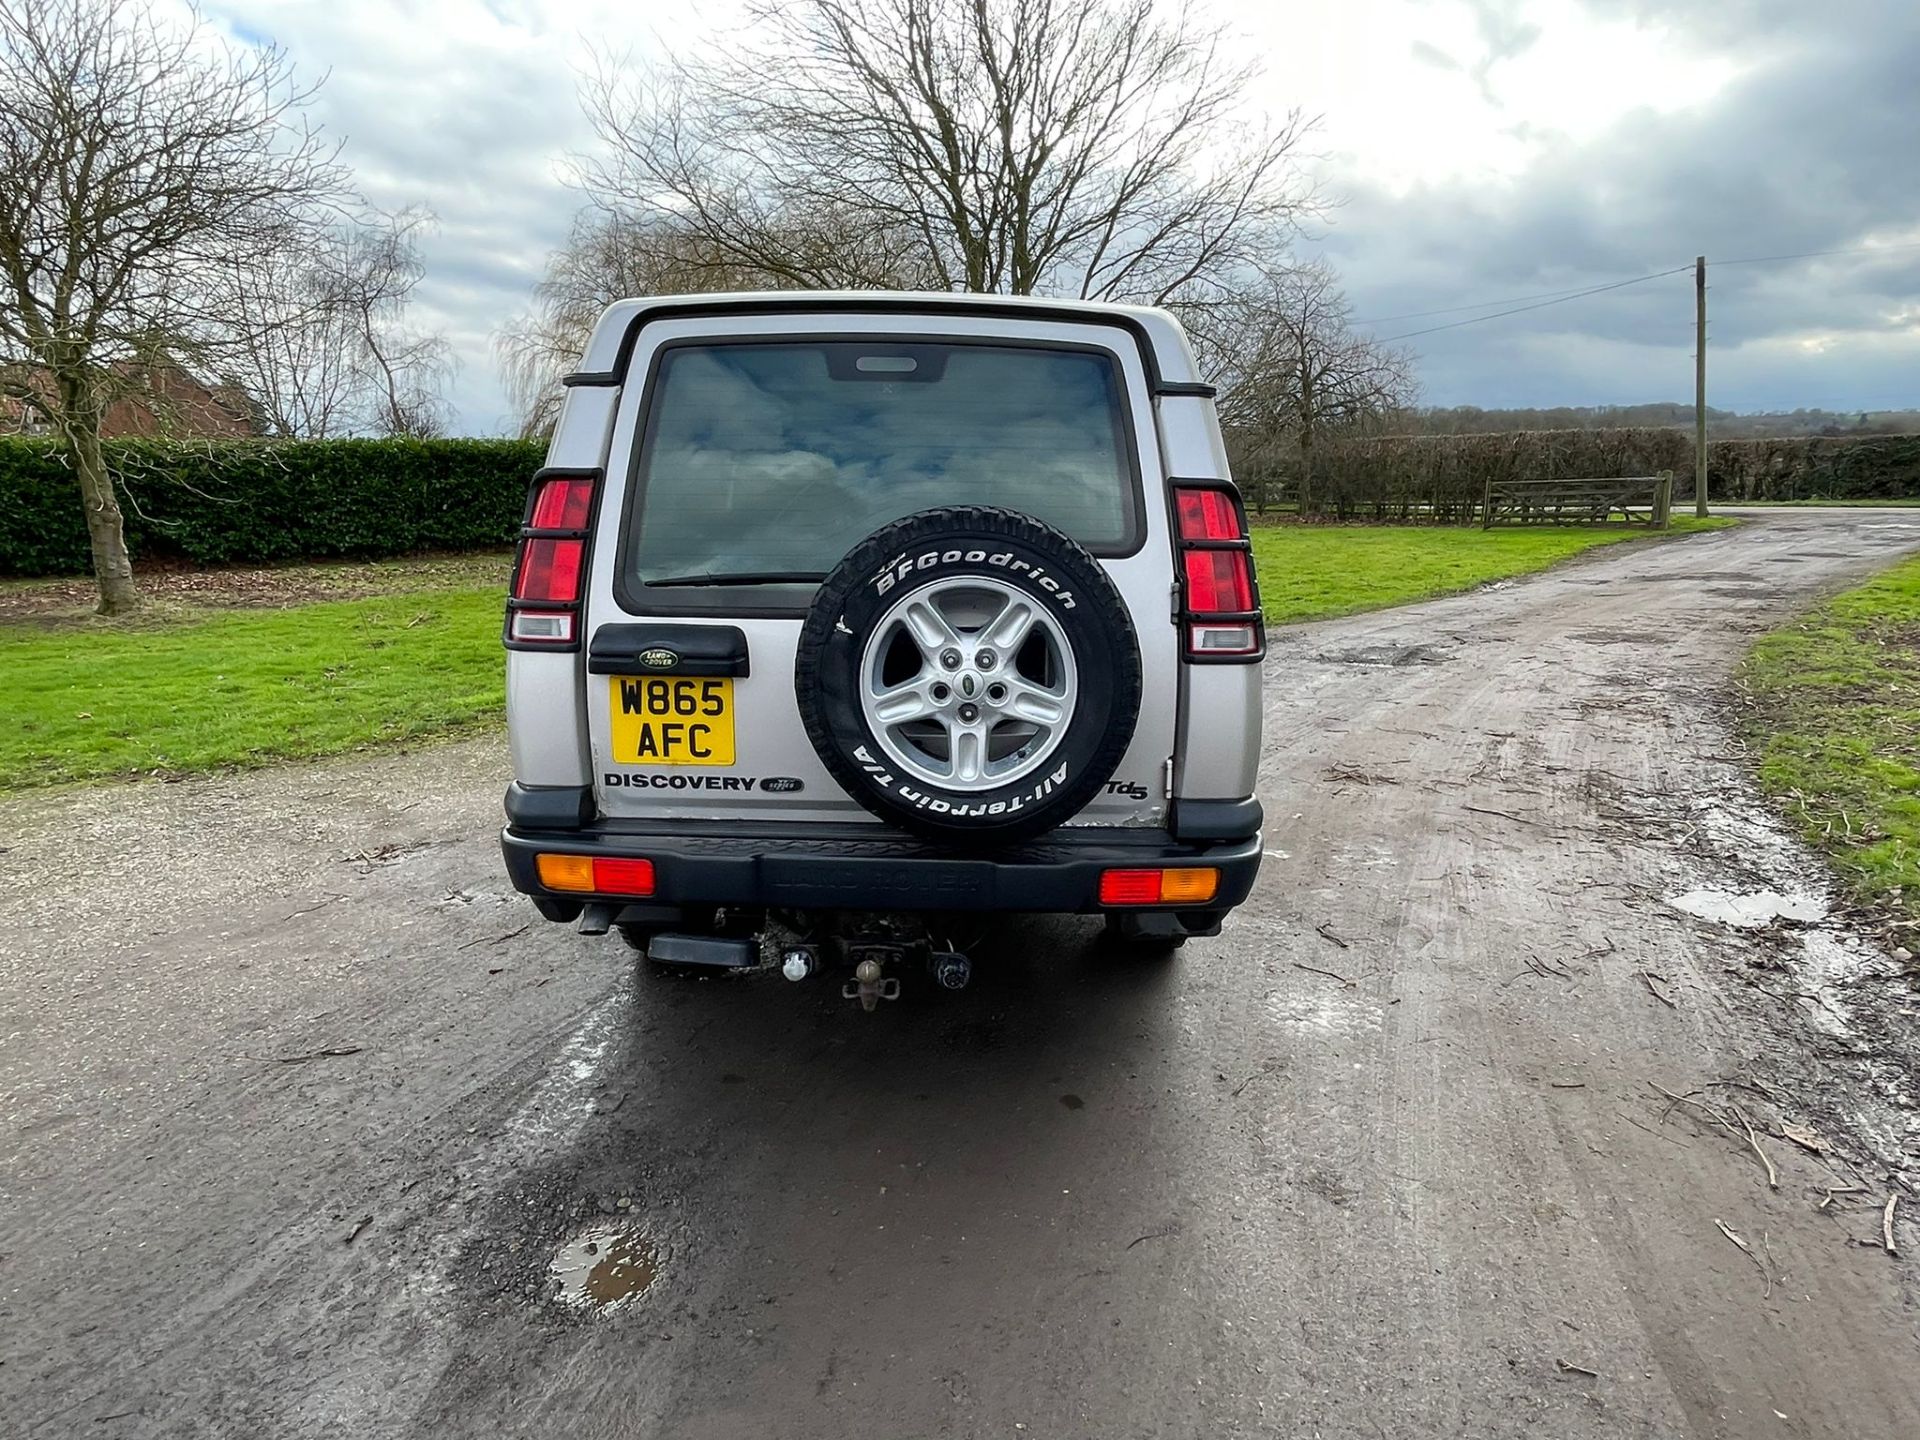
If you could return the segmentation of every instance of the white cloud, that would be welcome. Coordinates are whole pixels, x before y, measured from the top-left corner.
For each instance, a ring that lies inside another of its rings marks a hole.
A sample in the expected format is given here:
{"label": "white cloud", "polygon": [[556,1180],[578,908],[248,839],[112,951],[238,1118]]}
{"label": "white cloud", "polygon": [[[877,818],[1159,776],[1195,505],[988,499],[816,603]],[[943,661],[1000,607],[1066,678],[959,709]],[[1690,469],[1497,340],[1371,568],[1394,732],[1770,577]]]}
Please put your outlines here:
{"label": "white cloud", "polygon": [[[1319,242],[1343,269],[1360,315],[1386,315],[1595,283],[1710,255],[1841,248],[1869,237],[1920,234],[1911,138],[1919,129],[1920,24],[1912,8],[1864,0],[1713,0],[1345,0],[1337,5],[1215,0],[1214,8],[1268,67],[1257,103],[1324,115],[1316,145],[1333,188],[1350,196]],[[580,202],[561,180],[564,156],[590,144],[575,89],[591,51],[696,46],[738,19],[732,0],[661,8],[602,0],[207,0],[206,17],[239,40],[277,40],[311,79],[327,74],[315,107],[378,205],[426,204],[440,217],[418,299],[419,320],[448,332],[462,367],[453,394],[460,431],[491,434],[512,426],[491,343],[500,325],[520,308]],[[1771,405],[1802,390],[1844,405],[1900,392],[1920,404],[1920,344],[1913,327],[1920,249],[1910,265],[1834,262],[1716,274],[1716,402]],[[1430,398],[1447,403],[1600,402],[1683,396],[1690,390],[1690,285],[1682,276],[1636,291],[1416,339]]]}

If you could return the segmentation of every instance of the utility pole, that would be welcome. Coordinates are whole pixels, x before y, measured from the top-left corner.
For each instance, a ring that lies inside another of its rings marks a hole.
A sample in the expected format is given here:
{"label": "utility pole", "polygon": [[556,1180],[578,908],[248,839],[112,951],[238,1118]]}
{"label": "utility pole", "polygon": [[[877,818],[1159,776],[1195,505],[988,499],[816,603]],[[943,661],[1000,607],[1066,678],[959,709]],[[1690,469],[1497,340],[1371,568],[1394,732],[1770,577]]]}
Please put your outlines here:
{"label": "utility pole", "polygon": [[1707,342],[1706,258],[1700,255],[1696,260],[1696,332],[1695,513],[1698,518],[1708,517],[1707,476],[1706,346]]}

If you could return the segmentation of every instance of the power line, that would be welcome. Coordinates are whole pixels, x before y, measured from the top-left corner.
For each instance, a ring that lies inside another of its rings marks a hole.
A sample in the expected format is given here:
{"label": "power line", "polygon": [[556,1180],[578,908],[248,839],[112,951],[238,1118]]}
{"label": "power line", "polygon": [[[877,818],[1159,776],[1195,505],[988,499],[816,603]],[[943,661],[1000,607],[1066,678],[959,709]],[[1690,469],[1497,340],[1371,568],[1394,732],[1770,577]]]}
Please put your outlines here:
{"label": "power line", "polygon": [[1692,270],[1691,264],[1659,272],[1605,284],[1485,315],[1383,338],[1379,343],[1388,343],[1493,320],[1639,284]]}
{"label": "power line", "polygon": [[1590,292],[1591,287],[1583,287],[1504,298],[1500,300],[1357,320],[1351,323],[1364,326],[1385,324],[1398,321],[1520,304],[1527,302],[1574,298]]}
{"label": "power line", "polygon": [[[1691,269],[1689,264],[1627,280],[1571,290],[1539,293],[1486,302],[1371,318],[1352,322],[1364,326],[1506,306],[1516,307],[1485,315],[1387,338],[1384,343],[1495,319],[1657,279]],[[1712,266],[1744,265],[1781,262],[1800,259],[1885,253],[1920,248],[1920,242],[1901,242],[1893,244],[1711,261]]]}
{"label": "power line", "polygon": [[1812,252],[1722,260],[1711,260],[1711,266],[1722,266],[1770,263],[1801,259],[1883,253],[1920,248],[1920,242],[1903,242],[1895,244],[1868,246]]}

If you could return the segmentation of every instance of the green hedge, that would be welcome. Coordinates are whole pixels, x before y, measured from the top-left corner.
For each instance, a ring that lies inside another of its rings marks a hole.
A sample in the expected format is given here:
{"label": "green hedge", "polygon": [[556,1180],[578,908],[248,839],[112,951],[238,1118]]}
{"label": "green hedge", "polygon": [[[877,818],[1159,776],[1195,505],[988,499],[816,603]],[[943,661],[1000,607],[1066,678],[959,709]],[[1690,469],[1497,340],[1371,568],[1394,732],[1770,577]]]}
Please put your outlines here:
{"label": "green hedge", "polygon": [[[1709,496],[1725,500],[1864,500],[1920,497],[1920,434],[1852,437],[1819,436],[1708,442]],[[1675,486],[1691,494],[1690,479]]]}
{"label": "green hedge", "polygon": [[[529,480],[544,458],[541,440],[371,440],[178,442],[133,440],[107,442],[107,460],[120,488],[130,550],[138,558],[175,558],[204,566],[326,558],[379,558],[433,550],[469,550],[510,542],[522,518]],[[0,438],[0,575],[84,574],[91,566],[79,492],[57,445],[40,439]]]}
{"label": "green hedge", "polygon": [[[1693,445],[1689,432],[1665,427],[1622,427],[1573,430],[1371,437],[1329,436],[1318,448],[1308,503],[1313,510],[1342,517],[1463,519],[1472,516],[1489,478],[1563,478],[1675,473],[1675,500],[1692,499]],[[1713,440],[1708,445],[1709,494],[1717,500],[1880,499],[1920,497],[1920,435]],[[1228,435],[1236,476],[1254,505],[1295,504],[1300,498],[1299,458],[1291,444],[1253,445],[1244,436]]]}

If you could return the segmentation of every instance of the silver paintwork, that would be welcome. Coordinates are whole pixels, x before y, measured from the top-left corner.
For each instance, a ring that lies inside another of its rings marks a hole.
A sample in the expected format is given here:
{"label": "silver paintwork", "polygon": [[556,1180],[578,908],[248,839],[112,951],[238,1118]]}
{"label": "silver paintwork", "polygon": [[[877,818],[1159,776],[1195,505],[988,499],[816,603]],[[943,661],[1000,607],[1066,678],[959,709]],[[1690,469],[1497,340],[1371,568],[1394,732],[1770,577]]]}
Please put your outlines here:
{"label": "silver paintwork", "polygon": [[[1134,619],[1143,666],[1143,698],[1133,741],[1115,772],[1115,781],[1135,793],[1102,793],[1069,824],[1155,826],[1167,819],[1167,793],[1160,774],[1174,747],[1179,659],[1169,600],[1173,581],[1173,554],[1153,399],[1136,342],[1128,332],[1082,320],[1019,320],[968,313],[963,305],[931,305],[917,314],[744,314],[649,321],[637,339],[627,373],[644,376],[658,347],[675,340],[803,334],[896,335],[908,327],[918,336],[1005,341],[1065,341],[1107,347],[1120,362],[1142,474],[1144,543],[1133,556],[1102,562]],[[608,816],[672,820],[715,816],[794,822],[825,820],[881,823],[842,790],[821,765],[800,722],[793,680],[799,620],[730,615],[711,623],[737,625],[747,638],[753,673],[735,682],[737,764],[732,768],[610,766],[610,676],[585,676],[585,703],[598,804]],[[613,592],[614,556],[641,400],[638,386],[622,390],[609,447],[612,457],[598,519],[588,587],[588,626],[639,619],[621,608]],[[676,777],[800,778],[802,790],[778,795],[666,788]],[[642,785],[608,785],[610,771]],[[1097,319],[1100,306],[1079,313]],[[675,615],[677,623],[702,623]]]}
{"label": "silver paintwork", "polygon": [[[1154,826],[1165,822],[1170,792],[1191,797],[1238,798],[1250,793],[1258,756],[1259,665],[1193,666],[1181,664],[1172,610],[1173,546],[1164,496],[1169,478],[1223,478],[1228,470],[1211,401],[1198,397],[1154,397],[1133,335],[1109,323],[1119,313],[1147,333],[1160,375],[1178,383],[1199,379],[1185,336],[1171,316],[1153,309],[993,298],[992,304],[1019,309],[1023,318],[982,314],[978,297],[918,296],[914,311],[882,314],[732,314],[718,319],[677,313],[715,297],[621,301],[604,312],[580,368],[611,371],[630,322],[643,308],[653,315],[638,336],[625,373],[644,377],[657,347],[668,340],[800,333],[899,334],[1014,341],[1070,341],[1107,347],[1120,360],[1142,475],[1145,541],[1136,555],[1102,562],[1135,622],[1143,668],[1143,697],[1135,735],[1106,792],[1095,798],[1069,824]],[[753,673],[735,681],[737,764],[733,767],[612,767],[608,758],[609,677],[586,675],[583,655],[508,654],[508,720],[516,778],[528,784],[596,784],[601,811],[611,816],[687,819],[724,815],[785,821],[879,822],[840,789],[820,764],[800,722],[791,679],[799,626],[796,620],[730,616],[712,622],[737,625],[747,636]],[[612,594],[613,559],[642,396],[637,384],[569,389],[547,463],[607,469],[590,569],[585,627],[631,619]],[[675,779],[708,776],[797,778],[800,790],[778,795],[668,788]],[[838,302],[871,299],[857,296],[819,296],[823,312]],[[609,786],[609,772],[638,784]],[[1176,721],[1188,716],[1176,747]]]}
{"label": "silver paintwork", "polygon": [[[1180,730],[1173,756],[1172,795],[1189,799],[1241,799],[1253,793],[1260,748],[1263,666],[1256,664],[1184,664],[1180,666]],[[1213,403],[1204,397],[1164,396],[1157,401],[1158,431],[1167,475],[1176,479],[1231,478]]]}
{"label": "silver paintwork", "polygon": [[[1046,764],[1071,724],[1078,705],[1078,666],[1071,644],[1056,617],[1029,595],[995,578],[971,577],[933,582],[902,596],[882,615],[864,647],[859,666],[861,703],[865,718],[890,760],[911,775],[951,791],[977,793],[1016,782]],[[885,662],[903,637],[920,653],[920,669],[911,679],[890,684],[884,679]],[[1049,685],[1022,674],[1015,663],[1036,631],[1044,644]]]}
{"label": "silver paintwork", "polygon": [[523,784],[537,786],[577,786],[589,780],[590,757],[579,654],[508,651],[506,686],[509,747],[514,777]]}
{"label": "silver paintwork", "polygon": [[[507,651],[506,700],[510,754],[515,778],[526,785],[559,786],[587,784],[592,772],[586,717],[586,678],[581,654]],[[593,469],[604,465],[616,407],[617,393],[610,389],[573,388],[567,392],[545,462],[550,467]]]}

